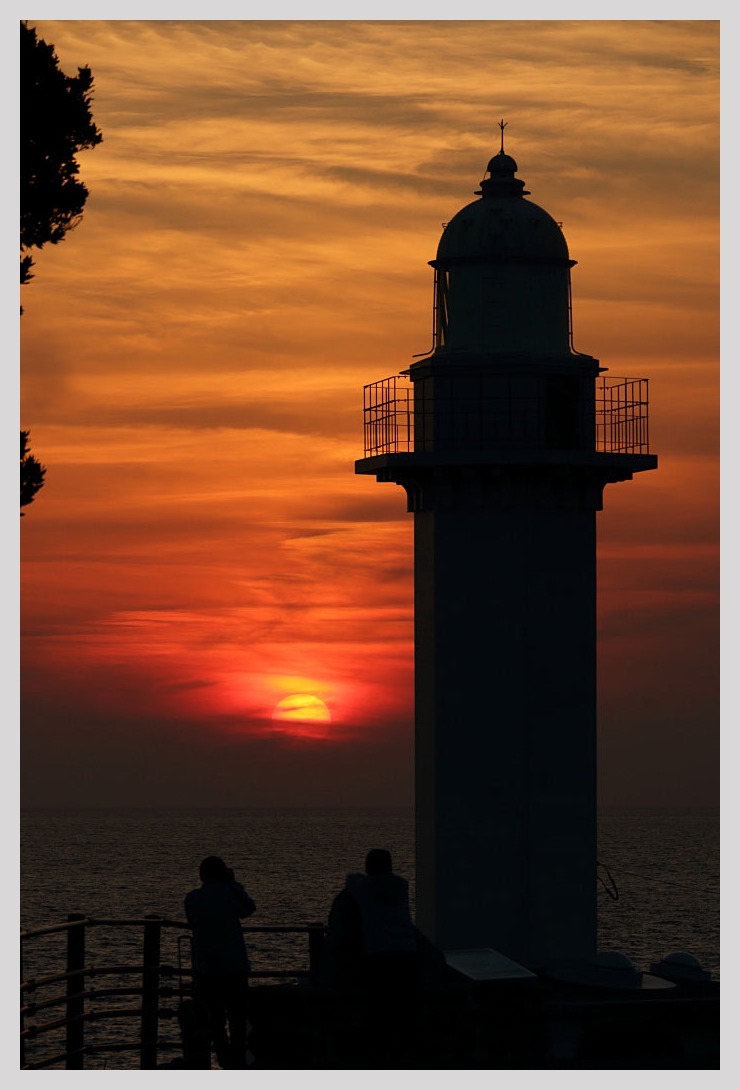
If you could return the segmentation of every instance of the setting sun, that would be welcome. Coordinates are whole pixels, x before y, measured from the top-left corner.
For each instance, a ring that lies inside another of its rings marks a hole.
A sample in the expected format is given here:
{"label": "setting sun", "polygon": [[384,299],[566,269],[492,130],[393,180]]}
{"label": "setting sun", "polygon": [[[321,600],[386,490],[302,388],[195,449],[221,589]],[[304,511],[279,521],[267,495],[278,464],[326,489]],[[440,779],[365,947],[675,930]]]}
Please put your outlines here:
{"label": "setting sun", "polygon": [[281,699],[273,711],[272,720],[305,723],[326,723],[331,722],[331,714],[325,702],[315,695],[305,694],[293,694]]}

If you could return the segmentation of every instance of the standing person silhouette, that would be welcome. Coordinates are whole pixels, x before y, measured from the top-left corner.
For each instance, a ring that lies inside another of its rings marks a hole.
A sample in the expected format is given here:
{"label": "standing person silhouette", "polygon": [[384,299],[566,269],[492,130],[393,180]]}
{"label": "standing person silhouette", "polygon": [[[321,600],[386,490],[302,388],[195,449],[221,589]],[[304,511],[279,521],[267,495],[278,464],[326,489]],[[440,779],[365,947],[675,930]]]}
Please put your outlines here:
{"label": "standing person silhouette", "polygon": [[257,906],[220,857],[210,856],[202,861],[199,868],[201,887],[188,892],[184,901],[186,917],[193,930],[193,960],[195,1001],[207,1018],[212,1045],[221,1068],[244,1069],[247,1065],[247,1008],[250,965],[242,931],[241,920],[255,912]]}

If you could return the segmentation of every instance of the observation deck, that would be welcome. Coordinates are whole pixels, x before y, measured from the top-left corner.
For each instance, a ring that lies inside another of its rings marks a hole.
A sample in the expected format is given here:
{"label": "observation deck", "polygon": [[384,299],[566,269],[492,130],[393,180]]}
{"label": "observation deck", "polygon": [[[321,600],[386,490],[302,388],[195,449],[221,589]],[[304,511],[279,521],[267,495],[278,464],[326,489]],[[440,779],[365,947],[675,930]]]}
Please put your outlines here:
{"label": "observation deck", "polygon": [[[675,975],[670,957],[645,973],[610,962],[603,968],[585,966],[580,977],[535,975],[491,950],[463,950],[443,954],[422,943],[422,970],[410,1013],[406,1066],[413,1069],[568,1069],[621,1068],[716,1069],[719,1064],[719,983],[700,969],[696,977]],[[159,916],[103,920],[72,913],[65,922],[21,931],[20,1069],[210,1069],[210,1049],[197,1044],[181,1017],[193,995],[189,924]],[[244,926],[253,954],[257,937],[263,938],[272,963],[250,973],[250,1042],[255,1068],[266,1070],[388,1070],[382,1041],[368,1029],[375,1003],[362,991],[331,988],[321,982],[325,929],[324,924]],[[289,941],[286,951],[266,940]]]}
{"label": "observation deck", "polygon": [[496,395],[467,397],[435,395],[433,399],[420,394],[406,375],[400,374],[364,386],[364,455],[366,460],[381,455],[409,453],[494,452],[537,452],[538,458],[545,452],[615,454],[649,456],[648,379],[599,376],[593,380],[593,404],[583,400],[570,408],[577,415],[569,422],[565,419],[570,407],[563,403],[553,406],[559,417],[559,427],[552,427],[552,414],[547,412],[548,393],[509,376]]}

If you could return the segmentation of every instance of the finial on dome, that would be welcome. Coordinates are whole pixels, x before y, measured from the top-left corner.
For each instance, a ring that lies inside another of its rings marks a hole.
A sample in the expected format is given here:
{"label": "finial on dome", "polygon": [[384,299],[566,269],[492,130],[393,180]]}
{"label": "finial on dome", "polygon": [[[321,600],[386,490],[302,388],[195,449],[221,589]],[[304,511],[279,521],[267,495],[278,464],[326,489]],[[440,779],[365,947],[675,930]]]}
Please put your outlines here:
{"label": "finial on dome", "polygon": [[498,123],[501,133],[500,150],[489,162],[487,168],[488,177],[484,178],[480,184],[482,189],[476,191],[477,194],[486,197],[520,197],[528,194],[523,181],[514,176],[518,168],[515,160],[504,151],[504,130],[509,124],[502,119]]}

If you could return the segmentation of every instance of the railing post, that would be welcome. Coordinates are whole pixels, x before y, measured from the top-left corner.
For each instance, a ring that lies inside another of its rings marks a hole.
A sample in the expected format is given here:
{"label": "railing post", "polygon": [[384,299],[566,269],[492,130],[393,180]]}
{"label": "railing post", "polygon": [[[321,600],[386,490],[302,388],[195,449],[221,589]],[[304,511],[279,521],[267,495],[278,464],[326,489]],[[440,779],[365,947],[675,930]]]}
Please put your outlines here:
{"label": "railing post", "polygon": [[144,927],[142,995],[140,1069],[153,1069],[157,1067],[160,962],[162,916],[147,915]]}
{"label": "railing post", "polygon": [[309,977],[311,986],[317,987],[319,980],[320,965],[324,941],[324,927],[323,923],[313,923],[309,925]]}
{"label": "railing post", "polygon": [[[86,925],[70,927],[67,932],[67,974],[75,975],[68,975],[66,995],[66,1069],[84,1069],[84,1005],[85,975],[81,972],[85,967],[85,953]],[[77,913],[67,915],[67,919],[70,923],[85,919],[84,915]]]}
{"label": "railing post", "polygon": [[[25,1024],[24,1016],[22,1009],[25,1003],[25,995],[21,989],[20,996],[21,1011],[20,1018],[20,1030],[21,1034],[20,1041],[20,1064],[21,1070],[25,1065],[26,1061],[25,1052],[25,1039],[23,1035]],[[23,941],[21,937],[20,950],[20,983],[24,984],[23,963]]]}

